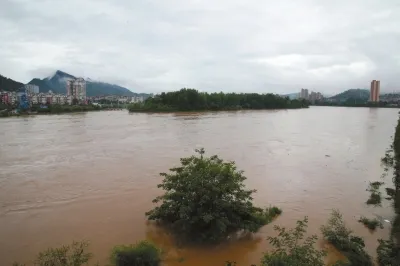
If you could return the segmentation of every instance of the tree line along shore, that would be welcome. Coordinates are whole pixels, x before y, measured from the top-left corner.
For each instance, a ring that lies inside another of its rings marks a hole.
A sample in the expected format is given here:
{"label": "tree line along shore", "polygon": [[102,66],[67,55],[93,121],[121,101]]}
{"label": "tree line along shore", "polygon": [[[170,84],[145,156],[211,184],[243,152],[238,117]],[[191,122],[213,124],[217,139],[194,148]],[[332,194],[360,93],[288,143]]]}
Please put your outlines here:
{"label": "tree line along shore", "polygon": [[147,99],[142,103],[136,103],[128,106],[128,110],[131,112],[169,112],[192,111],[215,111],[238,110],[285,109],[290,109],[307,108],[309,105],[308,101],[304,100],[291,100],[287,97],[283,97],[273,94],[241,93],[212,93],[200,92],[194,89],[187,89],[185,88],[178,91],[163,93]]}

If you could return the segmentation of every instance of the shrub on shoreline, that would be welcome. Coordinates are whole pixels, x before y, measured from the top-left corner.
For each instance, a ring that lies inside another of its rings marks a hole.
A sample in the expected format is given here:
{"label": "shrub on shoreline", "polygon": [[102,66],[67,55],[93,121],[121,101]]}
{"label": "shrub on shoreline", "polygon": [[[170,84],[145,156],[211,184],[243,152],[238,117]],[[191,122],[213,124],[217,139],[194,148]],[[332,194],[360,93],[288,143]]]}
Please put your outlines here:
{"label": "shrub on shoreline", "polygon": [[347,228],[343,220],[341,213],[337,210],[333,210],[331,216],[328,220],[327,224],[322,226],[321,231],[325,239],[330,243],[344,255],[346,256],[347,260],[343,265],[356,266],[360,265],[367,266],[373,266],[372,259],[364,249],[365,245],[364,240],[361,238],[353,235],[351,230]]}
{"label": "shrub on shoreline", "polygon": [[316,266],[324,266],[323,258],[326,256],[326,251],[322,250],[318,250],[314,247],[318,237],[315,235],[308,237],[303,241],[308,224],[308,217],[306,217],[302,220],[297,221],[297,225],[295,228],[287,230],[283,227],[278,226],[274,226],[274,230],[278,232],[278,237],[268,237],[270,244],[274,247],[273,251],[265,254],[262,259],[261,265],[266,266],[292,265],[301,266],[307,266],[311,265]]}
{"label": "shrub on shoreline", "polygon": [[382,201],[381,194],[380,190],[379,192],[380,186],[384,184],[384,182],[381,182],[377,181],[375,182],[370,182],[367,191],[371,192],[369,199],[366,202],[367,205],[371,205],[380,206]]}
{"label": "shrub on shoreline", "polygon": [[[34,266],[79,266],[86,265],[92,257],[92,253],[88,252],[88,248],[89,244],[87,241],[77,242],[74,241],[71,245],[64,245],[60,247],[54,248],[50,248],[42,252],[40,252],[34,262]],[[14,262],[12,266],[24,266],[26,265]]]}
{"label": "shrub on shoreline", "polygon": [[357,221],[363,224],[368,228],[371,230],[375,230],[378,226],[382,229],[383,228],[383,224],[379,220],[375,218],[373,219],[369,219],[363,216]]}
{"label": "shrub on shoreline", "polygon": [[114,247],[112,251],[110,260],[113,266],[159,266],[161,263],[161,250],[151,243],[146,241],[142,241],[134,245],[122,245]]}

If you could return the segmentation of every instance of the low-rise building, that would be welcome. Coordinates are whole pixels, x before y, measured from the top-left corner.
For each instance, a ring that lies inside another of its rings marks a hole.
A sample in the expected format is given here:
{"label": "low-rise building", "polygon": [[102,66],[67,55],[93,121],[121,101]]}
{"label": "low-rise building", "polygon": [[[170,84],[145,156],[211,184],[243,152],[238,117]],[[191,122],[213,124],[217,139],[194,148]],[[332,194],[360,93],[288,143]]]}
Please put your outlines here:
{"label": "low-rise building", "polygon": [[12,91],[4,91],[0,92],[0,97],[1,103],[6,104],[15,104],[17,102],[18,98],[17,92]]}
{"label": "low-rise building", "polygon": [[136,103],[143,102],[144,101],[144,97],[142,96],[136,96],[132,97],[131,103]]}

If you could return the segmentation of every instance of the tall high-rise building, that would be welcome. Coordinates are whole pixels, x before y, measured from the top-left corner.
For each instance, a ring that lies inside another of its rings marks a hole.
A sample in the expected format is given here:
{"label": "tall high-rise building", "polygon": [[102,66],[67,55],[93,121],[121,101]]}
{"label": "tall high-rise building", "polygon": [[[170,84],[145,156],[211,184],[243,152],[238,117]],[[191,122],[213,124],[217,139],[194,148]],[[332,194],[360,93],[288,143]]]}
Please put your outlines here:
{"label": "tall high-rise building", "polygon": [[380,88],[380,81],[378,80],[373,80],[372,82],[371,80],[370,95],[370,101],[373,102],[379,102]]}
{"label": "tall high-rise building", "polygon": [[67,96],[70,103],[71,104],[74,99],[78,100],[80,102],[84,102],[86,99],[86,81],[82,78],[77,78],[75,79],[71,79],[67,81]]}
{"label": "tall high-rise building", "polygon": [[302,87],[299,98],[303,99],[307,99],[308,101],[309,97],[309,94],[308,89],[303,89]]}

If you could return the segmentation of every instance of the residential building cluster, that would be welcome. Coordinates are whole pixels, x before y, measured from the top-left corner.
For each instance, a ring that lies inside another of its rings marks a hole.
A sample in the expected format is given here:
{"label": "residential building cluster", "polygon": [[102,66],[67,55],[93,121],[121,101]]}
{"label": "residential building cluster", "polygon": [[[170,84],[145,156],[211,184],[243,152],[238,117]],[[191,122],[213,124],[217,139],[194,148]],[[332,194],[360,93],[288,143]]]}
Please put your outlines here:
{"label": "residential building cluster", "polygon": [[300,92],[299,97],[300,99],[304,99],[308,100],[312,102],[314,102],[318,100],[322,100],[323,99],[323,95],[319,92],[317,92],[311,91],[310,94],[308,89],[304,89],[302,88]]}
{"label": "residential building cluster", "polygon": [[72,104],[75,102],[82,104],[86,104],[89,102],[98,102],[102,100],[106,100],[111,102],[126,103],[135,103],[144,101],[144,96],[127,96],[107,95],[91,97],[87,97],[86,92],[86,81],[82,78],[77,78],[75,79],[71,79],[66,82],[66,94],[60,94],[49,91],[45,93],[39,91],[39,87],[32,84],[27,84],[20,88],[17,92],[11,91],[0,91],[0,103],[13,105],[18,102],[21,102],[22,99],[26,99],[30,105],[43,104]]}
{"label": "residential building cluster", "polygon": [[109,95],[101,95],[103,96],[99,96],[87,97],[88,100],[92,102],[99,102],[103,100],[110,101],[110,102],[127,103],[137,103],[145,101],[143,96],[127,96]]}
{"label": "residential building cluster", "polygon": [[3,104],[10,104],[14,105],[16,102],[20,102],[21,100],[22,95],[25,94],[27,99],[28,103],[32,105],[41,104],[66,104],[71,103],[66,95],[62,94],[56,94],[51,91],[50,91],[46,93],[38,93],[24,92],[18,91],[20,92],[1,91],[0,94],[0,102]]}

